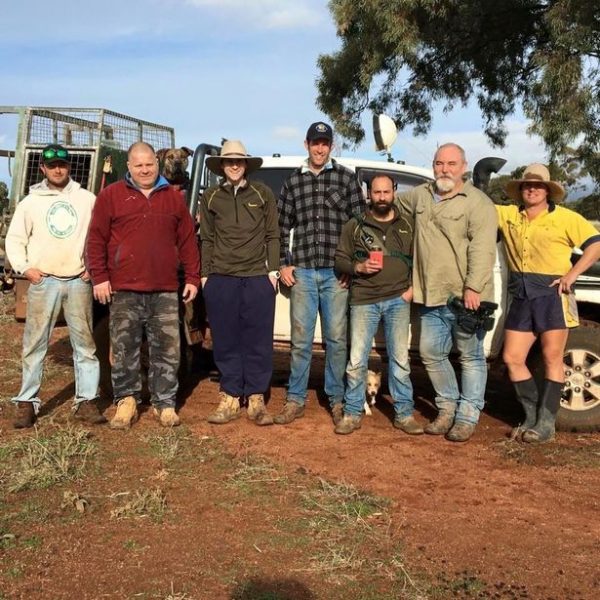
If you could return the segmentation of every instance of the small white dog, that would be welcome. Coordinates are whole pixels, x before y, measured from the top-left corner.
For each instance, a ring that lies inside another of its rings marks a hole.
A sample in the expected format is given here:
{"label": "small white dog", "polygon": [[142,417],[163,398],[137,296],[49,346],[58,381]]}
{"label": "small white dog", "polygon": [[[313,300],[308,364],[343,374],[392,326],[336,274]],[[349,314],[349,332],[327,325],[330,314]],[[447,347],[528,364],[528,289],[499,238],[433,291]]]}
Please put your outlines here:
{"label": "small white dog", "polygon": [[366,415],[371,416],[372,412],[370,407],[375,405],[377,396],[379,392],[381,384],[381,372],[375,372],[369,369],[367,373],[366,392],[367,399],[365,399],[364,408]]}

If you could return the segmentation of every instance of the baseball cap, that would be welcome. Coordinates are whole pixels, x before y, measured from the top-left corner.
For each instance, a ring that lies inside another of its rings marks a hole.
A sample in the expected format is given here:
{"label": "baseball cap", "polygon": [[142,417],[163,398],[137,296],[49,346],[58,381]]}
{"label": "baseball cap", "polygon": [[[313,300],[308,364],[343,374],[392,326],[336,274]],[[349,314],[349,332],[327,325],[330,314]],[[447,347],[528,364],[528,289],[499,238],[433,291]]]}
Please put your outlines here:
{"label": "baseball cap", "polygon": [[50,144],[43,149],[41,155],[41,160],[42,164],[49,164],[57,162],[63,162],[69,164],[70,162],[70,156],[68,150],[62,146],[58,144]]}
{"label": "baseball cap", "polygon": [[307,131],[306,138],[307,141],[313,141],[317,139],[325,139],[331,141],[333,140],[333,132],[330,126],[323,122],[316,122],[311,124]]}

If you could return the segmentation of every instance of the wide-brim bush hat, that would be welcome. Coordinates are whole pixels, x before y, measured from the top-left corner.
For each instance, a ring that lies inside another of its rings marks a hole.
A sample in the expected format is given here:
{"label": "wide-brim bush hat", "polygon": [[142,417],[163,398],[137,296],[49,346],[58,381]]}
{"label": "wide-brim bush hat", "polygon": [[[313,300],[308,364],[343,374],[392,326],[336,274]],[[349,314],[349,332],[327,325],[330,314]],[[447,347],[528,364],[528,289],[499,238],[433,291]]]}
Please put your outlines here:
{"label": "wide-brim bush hat", "polygon": [[218,175],[224,177],[225,175],[222,164],[224,159],[240,159],[245,160],[247,164],[245,174],[249,173],[259,168],[263,162],[262,158],[250,156],[247,152],[245,147],[241,141],[237,140],[228,140],[224,142],[219,156],[211,156],[206,159],[206,165],[209,170]]}
{"label": "wide-brim bush hat", "polygon": [[563,186],[558,182],[551,180],[549,170],[545,165],[537,163],[533,163],[526,168],[521,179],[512,180],[507,183],[505,189],[507,196],[513,200],[518,201],[522,201],[521,188],[522,184],[528,182],[543,182],[548,190],[548,200],[557,203],[561,202],[566,197],[566,192]]}

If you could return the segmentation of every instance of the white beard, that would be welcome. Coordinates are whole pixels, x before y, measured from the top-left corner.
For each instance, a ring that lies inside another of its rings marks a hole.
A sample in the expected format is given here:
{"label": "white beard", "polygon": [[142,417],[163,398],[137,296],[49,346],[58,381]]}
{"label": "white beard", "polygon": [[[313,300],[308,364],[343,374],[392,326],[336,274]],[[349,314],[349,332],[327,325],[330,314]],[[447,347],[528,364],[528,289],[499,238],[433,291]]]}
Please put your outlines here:
{"label": "white beard", "polygon": [[438,191],[442,193],[446,193],[452,191],[455,186],[455,181],[451,178],[443,176],[436,179],[435,184]]}

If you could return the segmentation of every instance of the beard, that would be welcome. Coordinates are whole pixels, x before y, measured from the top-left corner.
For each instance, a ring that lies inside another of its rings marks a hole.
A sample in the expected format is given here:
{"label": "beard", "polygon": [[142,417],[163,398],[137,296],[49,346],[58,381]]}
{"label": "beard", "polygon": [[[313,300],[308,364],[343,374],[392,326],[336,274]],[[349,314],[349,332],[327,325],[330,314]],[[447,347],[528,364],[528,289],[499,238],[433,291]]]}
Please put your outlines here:
{"label": "beard", "polygon": [[375,215],[384,217],[388,215],[392,209],[392,204],[384,202],[375,202],[377,203],[372,203],[371,208],[372,211]]}
{"label": "beard", "polygon": [[435,181],[436,189],[440,192],[445,193],[449,192],[453,190],[456,184],[456,182],[453,178],[445,176],[439,176]]}

